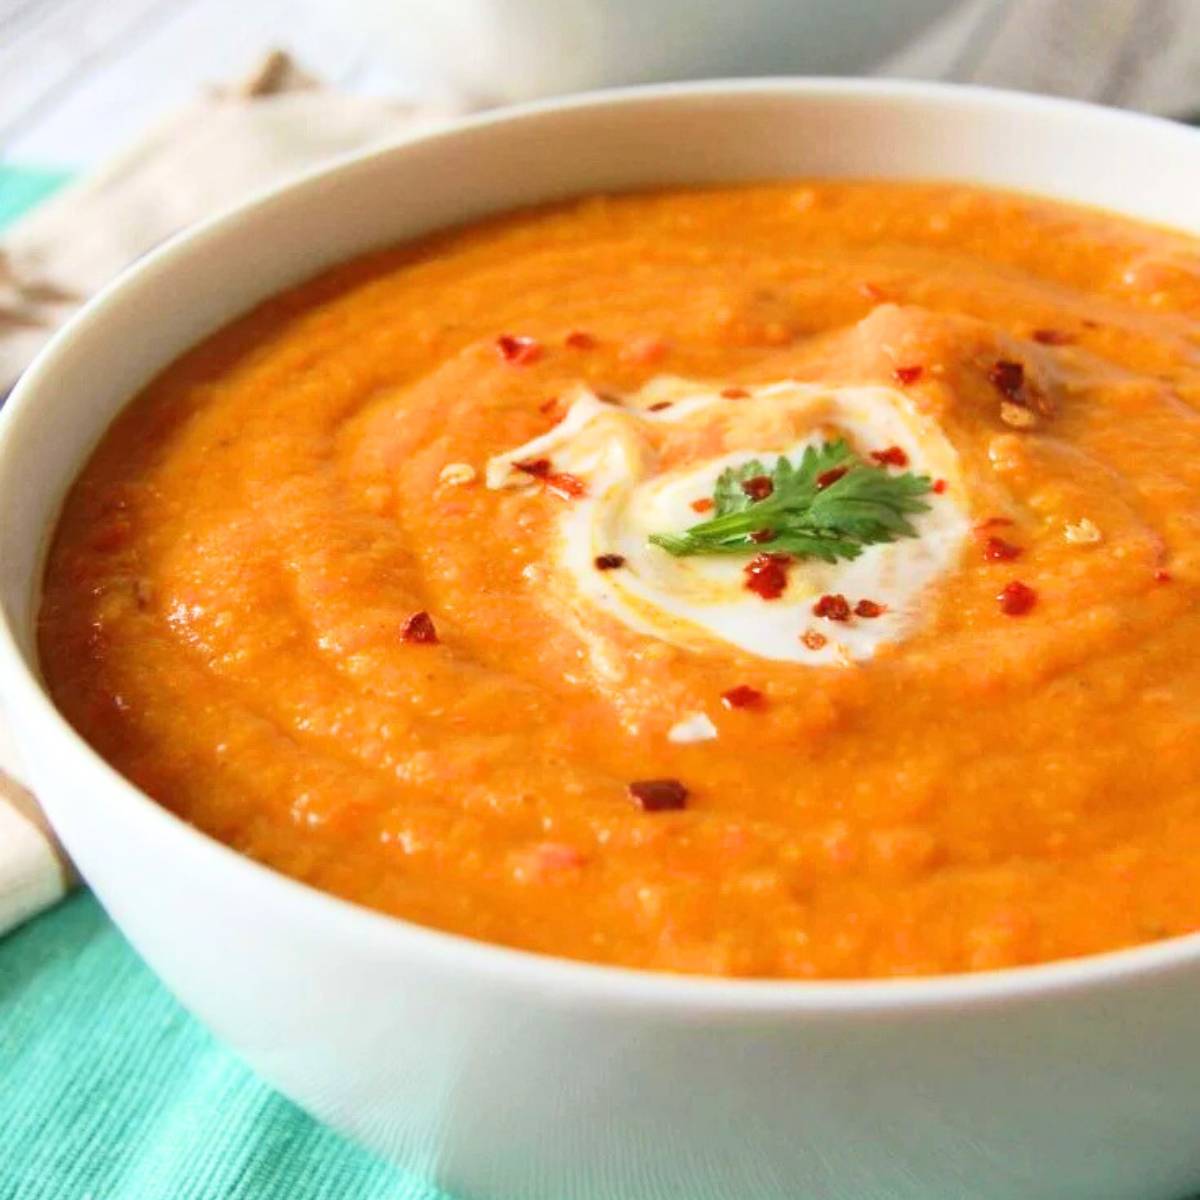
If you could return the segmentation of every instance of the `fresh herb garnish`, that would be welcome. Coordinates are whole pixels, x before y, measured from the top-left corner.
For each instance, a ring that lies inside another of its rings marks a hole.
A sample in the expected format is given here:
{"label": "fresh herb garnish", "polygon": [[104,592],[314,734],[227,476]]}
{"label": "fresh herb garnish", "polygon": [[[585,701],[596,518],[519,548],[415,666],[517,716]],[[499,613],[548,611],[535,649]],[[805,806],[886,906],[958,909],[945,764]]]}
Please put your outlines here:
{"label": "fresh herb garnish", "polygon": [[[909,517],[930,507],[919,498],[932,489],[929,477],[908,472],[899,475],[863,462],[844,440],[807,447],[797,465],[781,456],[770,469],[757,459],[723,472],[717,479],[713,496],[715,516],[678,534],[652,534],[649,541],[675,556],[760,552],[766,546],[770,551],[832,562],[857,558],[865,546],[918,535]],[[771,481],[771,493],[755,500],[762,486],[742,487],[747,483],[757,484],[764,477]]]}

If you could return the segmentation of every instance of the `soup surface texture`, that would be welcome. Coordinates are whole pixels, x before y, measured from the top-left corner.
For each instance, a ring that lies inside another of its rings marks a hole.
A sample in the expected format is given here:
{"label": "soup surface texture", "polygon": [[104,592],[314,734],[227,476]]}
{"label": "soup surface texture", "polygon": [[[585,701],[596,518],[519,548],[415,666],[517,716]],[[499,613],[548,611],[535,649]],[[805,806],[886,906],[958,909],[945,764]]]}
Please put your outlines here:
{"label": "soup surface texture", "polygon": [[[1005,968],[1134,944],[1200,928],[1200,250],[1186,237],[1052,202],[960,186],[854,183],[776,184],[597,197],[493,220],[344,264],[263,304],[170,365],[114,422],[69,494],[49,557],[40,624],[42,665],[57,704],[100,753],[161,804],[242,853],[334,894],[449,931],[554,955],[684,973],[797,978],[876,977]],[[864,534],[855,488],[913,500],[885,543]],[[708,522],[741,511],[763,525],[721,548]]]}

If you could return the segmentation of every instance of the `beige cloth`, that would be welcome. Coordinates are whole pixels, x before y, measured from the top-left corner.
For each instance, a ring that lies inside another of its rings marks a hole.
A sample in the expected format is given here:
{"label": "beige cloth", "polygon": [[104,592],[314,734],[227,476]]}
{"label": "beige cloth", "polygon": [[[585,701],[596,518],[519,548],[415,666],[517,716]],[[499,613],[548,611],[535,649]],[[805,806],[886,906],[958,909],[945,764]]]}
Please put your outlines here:
{"label": "beige cloth", "polygon": [[[67,188],[11,228],[0,241],[0,396],[4,393],[53,332],[84,300],[140,255],[184,227],[323,160],[451,116],[450,110],[397,105],[380,99],[347,96],[319,88],[284,55],[273,52],[242,86],[209,93],[156,129],[96,173]],[[12,747],[0,713],[0,769],[0,819],[0,934],[59,898],[70,884],[71,873],[31,794],[18,784],[20,747]]]}
{"label": "beige cloth", "polygon": [[49,336],[82,302],[136,258],[181,229],[321,161],[453,114],[328,91],[316,86],[282,54],[272,54],[242,87],[212,92],[162,124],[95,173],[62,191],[11,228],[0,241],[0,389],[9,387]]}

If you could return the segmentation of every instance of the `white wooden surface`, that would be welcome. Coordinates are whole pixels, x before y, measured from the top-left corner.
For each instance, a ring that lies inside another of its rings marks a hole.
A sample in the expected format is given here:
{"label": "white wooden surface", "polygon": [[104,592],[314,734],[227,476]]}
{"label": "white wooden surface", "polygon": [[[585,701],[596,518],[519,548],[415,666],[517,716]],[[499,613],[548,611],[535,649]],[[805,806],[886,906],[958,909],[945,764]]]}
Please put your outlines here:
{"label": "white wooden surface", "polygon": [[[336,4],[317,0],[0,0],[0,157],[8,161],[64,166],[86,165],[102,159],[200,87],[239,76],[272,46],[287,49],[308,69],[335,87],[416,98],[437,91],[437,77],[422,55],[421,30],[414,29],[410,56],[380,60],[367,37],[340,15]],[[1069,95],[1180,116],[1200,111],[1200,0],[966,0],[951,18],[877,68],[881,74],[964,80]],[[737,0],[695,0],[701,4]]]}
{"label": "white wooden surface", "polygon": [[97,163],[172,108],[184,104],[201,87],[230,80],[247,72],[270,49],[281,46],[333,87],[403,96],[422,96],[433,84],[418,63],[386,65],[373,58],[369,40],[335,18],[334,7],[295,0],[0,0],[0,155],[5,161],[70,166]]}

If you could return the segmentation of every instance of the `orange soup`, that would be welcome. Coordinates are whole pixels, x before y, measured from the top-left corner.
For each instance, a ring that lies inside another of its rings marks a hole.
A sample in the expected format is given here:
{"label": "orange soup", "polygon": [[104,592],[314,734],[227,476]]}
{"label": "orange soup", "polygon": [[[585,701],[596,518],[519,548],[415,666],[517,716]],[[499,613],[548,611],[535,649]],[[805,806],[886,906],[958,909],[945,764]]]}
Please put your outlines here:
{"label": "orange soup", "polygon": [[945,184],[789,183],[596,197],[489,221],[351,262],[264,303],[169,366],[118,417],[69,493],[49,557],[40,622],[41,663],[56,701],[85,739],[156,801],[239,852],[333,894],[440,929],[544,953],[641,968],[735,976],[849,979],[1011,967],[1140,943],[1200,928],[1200,247],[1184,236],[1044,200]]}

